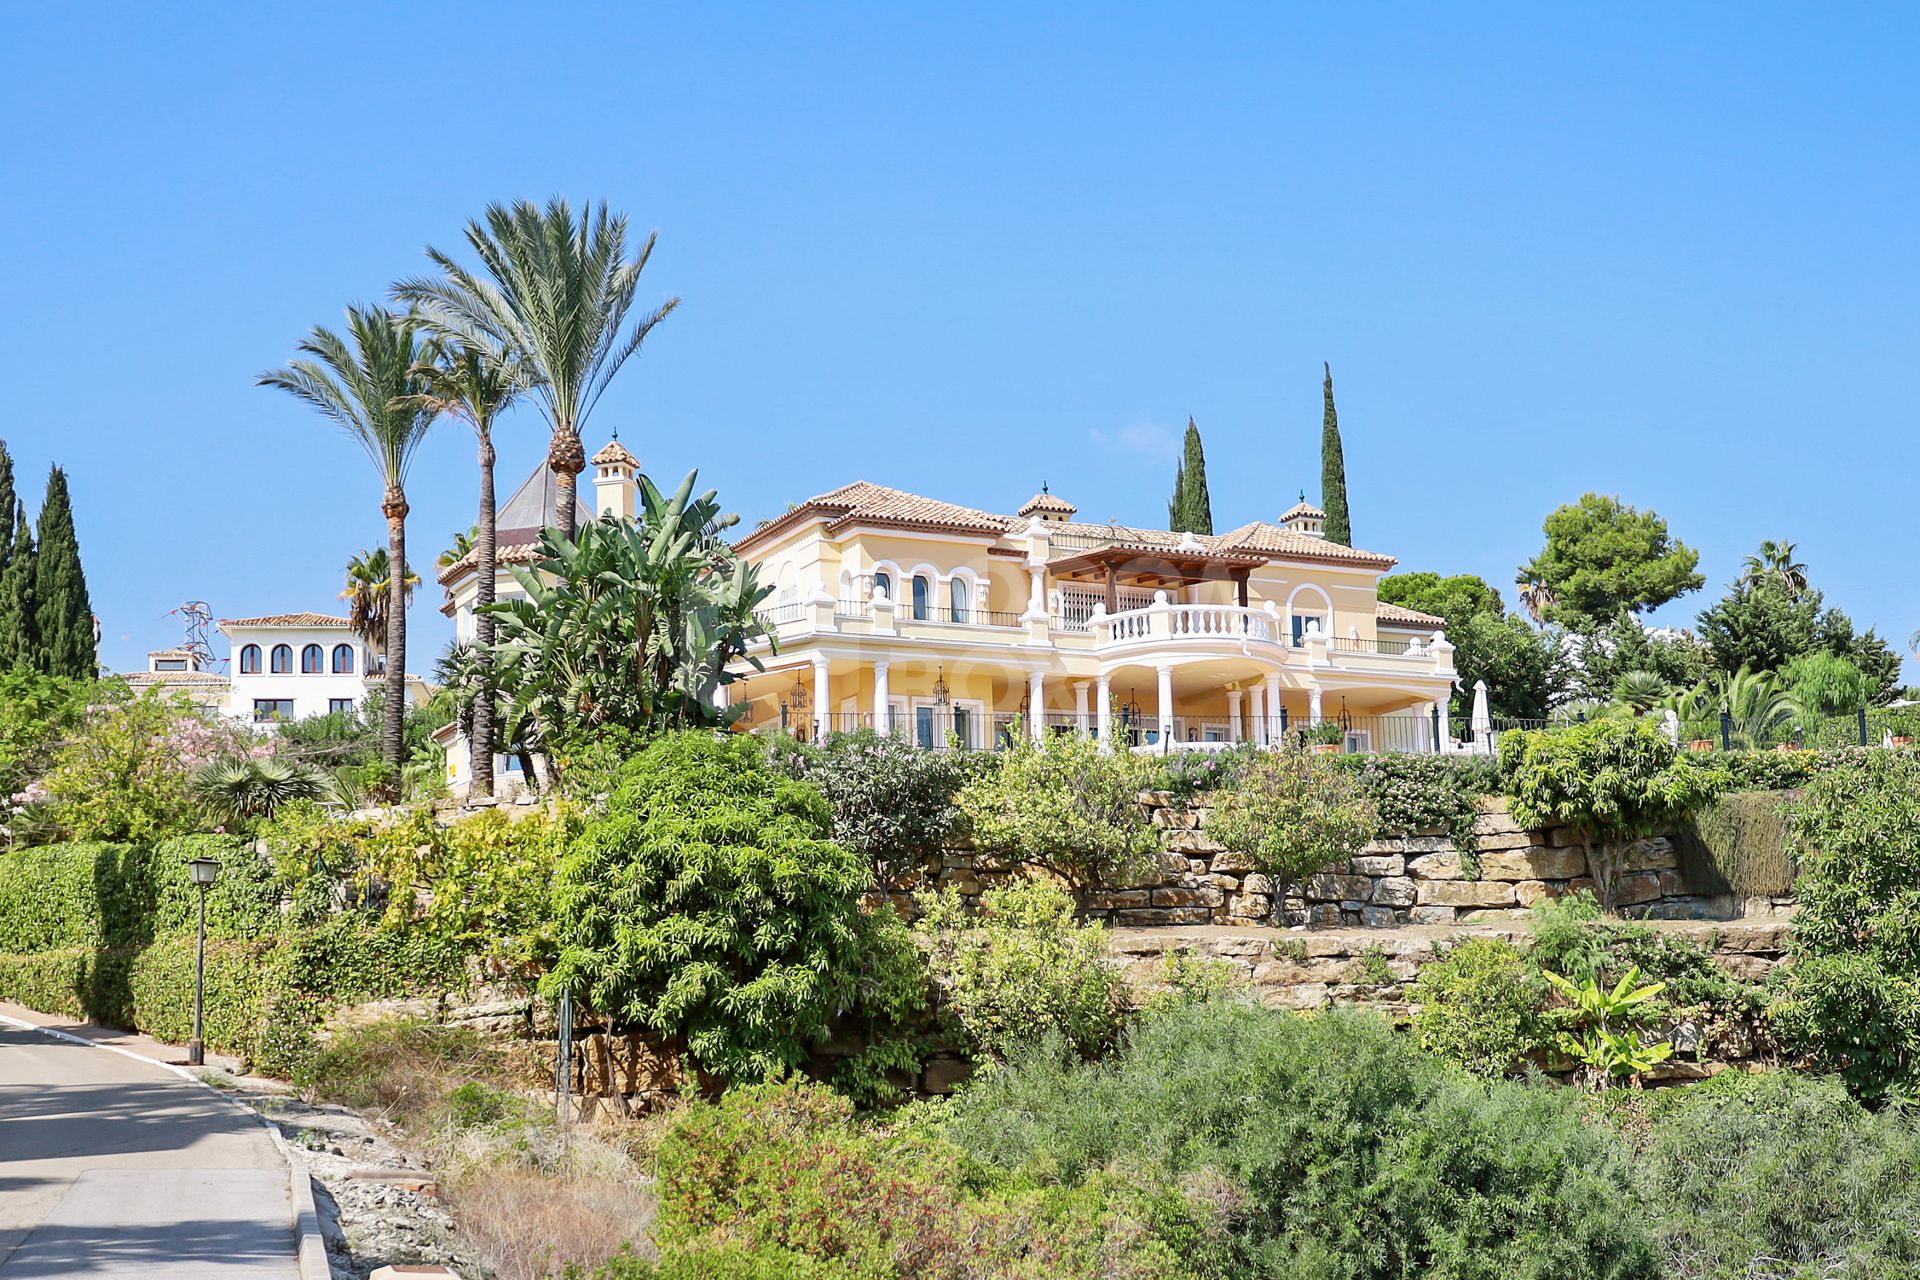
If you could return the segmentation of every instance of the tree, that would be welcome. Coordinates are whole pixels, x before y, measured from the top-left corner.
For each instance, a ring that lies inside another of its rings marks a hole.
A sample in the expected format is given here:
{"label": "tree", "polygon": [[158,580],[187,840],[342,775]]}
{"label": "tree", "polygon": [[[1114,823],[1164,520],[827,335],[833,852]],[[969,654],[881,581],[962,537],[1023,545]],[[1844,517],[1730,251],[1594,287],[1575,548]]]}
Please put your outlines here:
{"label": "tree", "polygon": [[[345,584],[338,597],[348,602],[348,623],[351,630],[371,647],[384,655],[386,645],[392,593],[391,558],[387,548],[374,548],[354,554],[345,567]],[[403,593],[408,605],[420,579],[410,569],[404,578]]]}
{"label": "tree", "polygon": [[615,1025],[679,1039],[699,1067],[739,1083],[806,1066],[810,1048],[827,1038],[833,1016],[862,1001],[863,944],[872,930],[896,919],[866,921],[858,903],[870,880],[862,859],[829,840],[830,813],[818,790],[769,769],[762,741],[750,736],[690,732],[661,737],[628,763],[601,816],[589,823],[560,863],[552,896],[560,954],[543,987],[552,995],[564,989]]}
{"label": "tree", "polygon": [[713,491],[693,496],[696,473],[690,473],[670,499],[641,476],[642,513],[633,522],[606,516],[581,527],[572,539],[551,528],[542,532],[533,566],[512,570],[526,597],[488,606],[498,622],[496,679],[541,749],[549,750],[580,731],[612,727],[655,730],[726,725],[740,710],[716,706],[717,690],[735,678],[725,667],[764,631],[753,610],[773,588],[760,586],[753,566],[736,558],[723,536],[738,518],[721,512]]}
{"label": "tree", "polygon": [[1582,700],[1603,701],[1613,697],[1622,679],[1632,673],[1648,673],[1658,678],[1663,684],[1679,688],[1692,687],[1707,675],[1710,652],[1688,634],[1662,635],[1651,631],[1629,611],[1622,610],[1607,627],[1570,637],[1567,643],[1573,669],[1575,692]]}
{"label": "tree", "polygon": [[1536,626],[1544,623],[1555,602],[1553,590],[1547,584],[1536,579],[1530,579],[1523,573],[1517,576],[1515,586],[1518,601],[1527,611]]}
{"label": "tree", "polygon": [[1483,612],[1500,618],[1505,612],[1504,604],[1498,591],[1477,575],[1461,574],[1444,577],[1435,572],[1422,571],[1388,575],[1379,580],[1377,591],[1379,601],[1442,617],[1450,629]]}
{"label": "tree", "polygon": [[10,556],[13,539],[13,528],[12,519],[17,499],[15,484],[13,461],[4,439],[0,439],[0,575],[3,575]]}
{"label": "tree", "polygon": [[9,558],[4,570],[0,572],[0,670],[38,670],[38,633],[35,604],[36,575],[35,571],[36,551],[32,532],[23,503],[16,500]]}
{"label": "tree", "polygon": [[1195,422],[1190,418],[1185,433],[1183,459],[1177,471],[1174,491],[1169,503],[1169,529],[1174,532],[1189,531],[1204,535],[1213,534],[1213,524],[1201,438]]}
{"label": "tree", "polygon": [[66,474],[57,466],[51,470],[39,522],[39,548],[35,566],[35,618],[38,634],[36,667],[47,674],[79,679],[99,674],[94,618],[81,561]]}
{"label": "tree", "polygon": [[1862,633],[1856,633],[1848,614],[1836,607],[1827,609],[1816,624],[1814,638],[1817,647],[1832,655],[1846,659],[1867,678],[1871,689],[1870,702],[1875,705],[1883,705],[1899,697],[1902,659],[1873,627]]}
{"label": "tree", "polygon": [[[480,689],[490,687],[494,620],[487,610],[496,596],[496,505],[494,479],[496,455],[492,437],[493,424],[525,388],[529,377],[522,366],[506,355],[466,343],[454,334],[437,344],[433,359],[415,368],[426,389],[413,397],[415,406],[437,416],[446,415],[465,421],[477,437],[480,477],[478,526],[474,545],[476,582],[474,665]],[[472,797],[491,797],[494,787],[495,731],[492,698],[479,695],[472,700],[469,742]]]}
{"label": "tree", "polygon": [[1563,691],[1565,669],[1558,637],[1535,632],[1518,618],[1508,616],[1498,591],[1475,574],[1444,576],[1429,571],[1384,576],[1378,584],[1379,600],[1441,617],[1448,639],[1455,647],[1454,662],[1460,678],[1450,706],[1455,717],[1467,714],[1475,681],[1486,680],[1491,710],[1496,716],[1543,719]]}
{"label": "tree", "polygon": [[1722,599],[1698,614],[1697,625],[1715,668],[1725,673],[1742,670],[1775,671],[1814,647],[1821,597],[1817,591],[1809,591],[1794,599],[1778,580],[1767,579],[1749,584],[1736,582]]}
{"label": "tree", "polygon": [[1790,701],[1805,714],[1822,718],[1851,715],[1868,707],[1878,690],[1863,672],[1846,657],[1817,650],[1795,658],[1781,671],[1781,682]]}
{"label": "tree", "polygon": [[1231,785],[1215,792],[1209,837],[1253,861],[1256,869],[1284,885],[1296,884],[1319,872],[1343,869],[1378,832],[1381,817],[1362,780],[1350,769],[1338,767],[1326,757],[1293,750],[1260,753],[1245,766]]}
{"label": "tree", "polygon": [[1757,553],[1746,557],[1740,583],[1744,585],[1755,585],[1767,581],[1776,581],[1785,589],[1790,598],[1798,598],[1808,587],[1806,565],[1793,560],[1797,545],[1791,541],[1767,539],[1760,543]]}
{"label": "tree", "polygon": [[1629,842],[1660,832],[1688,815],[1713,795],[1713,779],[1676,748],[1659,727],[1639,719],[1600,719],[1559,729],[1509,732],[1501,742],[1501,763],[1515,821],[1527,828],[1567,826],[1581,842],[1602,903],[1609,912],[1615,910]]}
{"label": "tree", "polygon": [[296,348],[312,359],[295,359],[286,367],[259,375],[258,385],[280,388],[312,407],[361,446],[375,466],[383,485],[382,510],[387,522],[389,567],[384,650],[385,679],[383,755],[396,769],[404,762],[407,573],[405,523],[409,508],[404,484],[413,457],[434,416],[413,399],[427,389],[415,370],[424,357],[419,317],[376,307],[347,307],[348,338],[319,325]]}
{"label": "tree", "polygon": [[1651,510],[1643,512],[1614,498],[1587,492],[1577,503],[1565,505],[1548,514],[1543,526],[1547,545],[1533,560],[1519,570],[1521,580],[1545,584],[1554,601],[1544,612],[1544,618],[1582,629],[1606,624],[1624,608],[1634,613],[1663,604],[1704,584],[1704,578],[1697,573],[1698,553],[1670,536],[1666,522]]}
{"label": "tree", "polygon": [[580,431],[606,386],[655,326],[679,305],[675,296],[622,330],[658,234],[650,234],[634,259],[626,259],[627,218],[610,214],[606,202],[584,209],[577,221],[566,200],[555,198],[543,209],[528,201],[489,205],[484,222],[469,221],[465,235],[481,266],[477,274],[432,247],[427,255],[443,274],[439,279],[414,278],[394,287],[395,297],[418,306],[435,332],[524,367],[551,429],[548,464],[555,475],[561,532],[570,537],[575,531],[577,477],[587,464]]}
{"label": "tree", "polygon": [[1334,401],[1330,364],[1326,362],[1323,390],[1322,487],[1322,506],[1326,514],[1324,525],[1325,538],[1330,542],[1346,546],[1352,545],[1347,487],[1342,444]]}

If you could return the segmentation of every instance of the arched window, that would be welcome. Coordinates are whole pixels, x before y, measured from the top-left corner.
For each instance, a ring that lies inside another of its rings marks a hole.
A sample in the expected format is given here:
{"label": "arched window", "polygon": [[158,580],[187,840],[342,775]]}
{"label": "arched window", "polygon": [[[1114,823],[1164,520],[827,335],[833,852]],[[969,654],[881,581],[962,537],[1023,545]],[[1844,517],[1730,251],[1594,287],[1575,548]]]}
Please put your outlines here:
{"label": "arched window", "polygon": [[355,659],[353,650],[351,645],[343,643],[335,646],[332,655],[332,671],[336,674],[353,674],[355,667]]}
{"label": "arched window", "polygon": [[293,669],[292,665],[293,657],[291,647],[285,644],[280,644],[273,647],[270,656],[270,673],[275,674],[291,674]]}
{"label": "arched window", "polygon": [[241,674],[259,674],[261,670],[261,651],[258,645],[249,643],[242,648],[239,657],[239,670]]}
{"label": "arched window", "polygon": [[949,581],[950,609],[952,621],[965,624],[970,618],[970,585],[967,579],[955,575]]}
{"label": "arched window", "polygon": [[916,575],[912,580],[912,617],[917,620],[927,620],[930,616],[931,582],[924,576]]}
{"label": "arched window", "polygon": [[317,644],[310,644],[303,647],[301,654],[301,674],[320,674],[324,672],[324,657],[322,648]]}
{"label": "arched window", "polygon": [[874,590],[886,594],[891,601],[893,595],[890,575],[885,572],[876,572],[873,576]]}

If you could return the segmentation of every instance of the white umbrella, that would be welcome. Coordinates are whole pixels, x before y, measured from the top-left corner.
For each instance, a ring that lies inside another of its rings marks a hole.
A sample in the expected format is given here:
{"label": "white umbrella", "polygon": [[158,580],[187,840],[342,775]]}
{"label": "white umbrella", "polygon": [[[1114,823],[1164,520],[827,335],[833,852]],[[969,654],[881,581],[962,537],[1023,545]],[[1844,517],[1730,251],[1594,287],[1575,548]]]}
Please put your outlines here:
{"label": "white umbrella", "polygon": [[1477,679],[1474,686],[1474,697],[1470,719],[1470,725],[1474,738],[1476,750],[1491,753],[1492,749],[1492,725],[1488,702],[1487,686],[1483,679]]}

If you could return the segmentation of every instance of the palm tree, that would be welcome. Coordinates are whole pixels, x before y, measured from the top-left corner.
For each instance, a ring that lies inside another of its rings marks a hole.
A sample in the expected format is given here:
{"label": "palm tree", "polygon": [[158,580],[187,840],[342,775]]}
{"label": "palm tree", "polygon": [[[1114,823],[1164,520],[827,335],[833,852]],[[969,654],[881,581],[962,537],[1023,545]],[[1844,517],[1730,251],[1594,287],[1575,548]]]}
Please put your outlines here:
{"label": "palm tree", "polygon": [[413,313],[397,314],[385,308],[349,306],[346,311],[347,338],[319,325],[295,348],[305,356],[259,376],[257,385],[278,387],[306,403],[360,444],[377,469],[383,485],[382,510],[388,525],[388,594],[383,641],[385,680],[382,741],[384,757],[397,768],[403,759],[407,582],[404,526],[409,509],[404,484],[413,456],[434,418],[430,412],[407,401],[425,389],[415,370],[422,356],[421,323]]}
{"label": "palm tree", "polygon": [[1746,557],[1740,585],[1753,586],[1768,580],[1779,580],[1790,598],[1798,599],[1808,588],[1806,564],[1795,561],[1796,544],[1792,541],[1767,539],[1760,543],[1757,553]]}
{"label": "palm tree", "polygon": [[1662,705],[1674,693],[1667,681],[1655,673],[1635,669],[1622,674],[1612,690],[1612,699],[1614,703],[1635,715],[1644,715]]}
{"label": "palm tree", "polygon": [[[494,477],[496,455],[492,437],[493,424],[524,390],[528,380],[522,364],[451,334],[435,345],[434,358],[415,367],[426,388],[410,398],[414,405],[434,415],[448,415],[466,422],[477,437],[480,474],[479,517],[474,544],[476,565],[476,676],[483,690],[489,685],[495,623],[485,608],[494,602],[496,591],[496,507]],[[493,796],[494,722],[490,697],[481,696],[474,702],[469,744],[471,773],[470,798]]]}
{"label": "palm tree", "polygon": [[552,431],[547,460],[558,490],[559,529],[570,538],[575,530],[577,477],[587,463],[580,430],[614,374],[681,300],[675,296],[628,327],[625,321],[658,233],[650,234],[634,259],[626,259],[627,218],[610,214],[605,202],[583,210],[577,221],[565,199],[554,198],[543,209],[529,201],[489,205],[483,222],[469,221],[465,234],[482,267],[473,272],[434,248],[426,252],[443,276],[403,280],[392,290],[398,299],[418,306],[435,331],[481,351],[496,352],[524,367]]}
{"label": "palm tree", "polygon": [[442,552],[436,560],[436,567],[443,570],[455,564],[473,551],[477,543],[478,525],[466,531],[456,531],[448,548]]}
{"label": "palm tree", "polygon": [[[373,548],[352,556],[345,568],[345,586],[338,597],[348,602],[348,626],[371,648],[384,656],[392,585],[390,578],[391,560],[387,548]],[[408,604],[421,579],[409,570],[404,583],[404,595]]]}
{"label": "palm tree", "polygon": [[1550,586],[1543,581],[1528,578],[1524,574],[1516,579],[1517,597],[1527,612],[1535,625],[1540,625],[1556,602],[1555,594]]}

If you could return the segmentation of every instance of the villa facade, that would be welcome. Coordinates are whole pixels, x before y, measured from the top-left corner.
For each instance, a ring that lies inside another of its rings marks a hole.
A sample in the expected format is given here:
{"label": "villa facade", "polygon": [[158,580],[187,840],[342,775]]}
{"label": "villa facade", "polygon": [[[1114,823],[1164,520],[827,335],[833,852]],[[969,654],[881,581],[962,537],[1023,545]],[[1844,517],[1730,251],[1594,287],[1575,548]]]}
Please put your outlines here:
{"label": "villa facade", "polygon": [[[780,728],[806,739],[866,725],[925,745],[991,749],[1015,734],[1082,733],[1134,749],[1206,749],[1307,737],[1352,751],[1446,749],[1453,739],[1447,710],[1456,675],[1441,619],[1380,603],[1376,587],[1395,557],[1331,543],[1324,535],[1324,513],[1303,501],[1272,522],[1255,521],[1215,537],[1079,521],[1073,504],[1043,490],[1010,514],[998,514],[861,481],[806,500],[748,532],[735,546],[774,590],[760,611],[769,635],[750,650],[763,669],[741,661],[725,691],[748,732]],[[521,594],[510,569],[533,559],[533,539],[554,498],[544,467],[502,509],[497,590],[501,599]],[[594,514],[633,515],[638,462],[616,442],[593,458]],[[441,570],[446,610],[461,637],[471,638],[477,581],[470,555]],[[448,752],[454,783],[465,781],[464,745]]]}
{"label": "villa facade", "polygon": [[[214,670],[201,654],[185,648],[152,651],[146,669],[123,677],[136,692],[153,686],[185,694],[200,711],[266,725],[362,708],[368,694],[382,685],[378,653],[353,631],[347,618],[327,614],[300,612],[219,621],[219,628],[232,644],[225,674]],[[423,680],[408,676],[408,703],[419,704],[428,694]]]}

